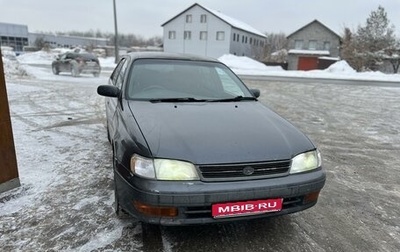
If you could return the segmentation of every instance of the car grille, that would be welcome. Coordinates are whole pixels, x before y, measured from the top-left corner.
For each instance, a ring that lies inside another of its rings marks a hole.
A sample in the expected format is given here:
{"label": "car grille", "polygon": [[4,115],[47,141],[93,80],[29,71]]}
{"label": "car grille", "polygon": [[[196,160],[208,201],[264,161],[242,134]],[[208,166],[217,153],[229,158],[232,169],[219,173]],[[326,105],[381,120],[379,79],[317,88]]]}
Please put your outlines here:
{"label": "car grille", "polygon": [[256,163],[232,164],[210,165],[200,165],[199,168],[202,175],[204,181],[228,181],[245,180],[272,177],[282,176],[287,174],[290,168],[291,160],[283,160],[279,161],[275,161]]}

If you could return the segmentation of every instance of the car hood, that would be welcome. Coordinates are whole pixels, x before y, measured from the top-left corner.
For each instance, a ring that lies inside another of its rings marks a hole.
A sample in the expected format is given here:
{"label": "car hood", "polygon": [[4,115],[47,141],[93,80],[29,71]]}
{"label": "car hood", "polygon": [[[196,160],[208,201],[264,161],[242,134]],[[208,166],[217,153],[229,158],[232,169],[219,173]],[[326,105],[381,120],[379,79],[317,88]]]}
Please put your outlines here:
{"label": "car hood", "polygon": [[145,101],[129,101],[129,107],[148,145],[150,151],[154,157],[184,160],[199,164],[236,163],[289,159],[298,154],[315,148],[308,138],[291,124],[257,101],[201,103],[152,103]]}

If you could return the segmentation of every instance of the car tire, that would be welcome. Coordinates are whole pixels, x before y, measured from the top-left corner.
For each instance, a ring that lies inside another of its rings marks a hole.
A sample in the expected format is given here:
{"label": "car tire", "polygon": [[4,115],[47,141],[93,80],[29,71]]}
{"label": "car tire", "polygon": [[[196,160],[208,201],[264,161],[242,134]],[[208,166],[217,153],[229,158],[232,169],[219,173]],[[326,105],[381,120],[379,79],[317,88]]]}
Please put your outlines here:
{"label": "car tire", "polygon": [[59,70],[58,70],[56,65],[53,65],[52,67],[52,71],[54,75],[59,75]]}
{"label": "car tire", "polygon": [[161,231],[161,227],[158,225],[141,222],[142,230],[142,235],[143,245],[144,251],[163,251],[163,241]]}
{"label": "car tire", "polygon": [[115,170],[114,173],[114,194],[115,198],[114,203],[114,209],[115,213],[119,218],[121,213],[121,208],[119,202],[118,190],[117,189],[115,177]]}
{"label": "car tire", "polygon": [[115,214],[120,219],[126,219],[131,218],[129,214],[124,210],[121,207],[119,198],[118,193],[118,189],[116,183],[116,163],[114,153],[113,151],[113,164],[114,182],[114,197],[115,197],[113,206]]}
{"label": "car tire", "polygon": [[110,134],[108,122],[107,123],[107,138],[109,142],[110,144],[111,142],[111,135]]}
{"label": "car tire", "polygon": [[115,177],[115,170],[114,172],[114,192],[115,198],[113,206],[115,214],[116,214],[117,218],[122,219],[128,219],[132,217],[123,209],[121,207],[117,189]]}
{"label": "car tire", "polygon": [[78,66],[72,66],[71,73],[73,77],[78,77],[79,75],[79,71],[77,67]]}

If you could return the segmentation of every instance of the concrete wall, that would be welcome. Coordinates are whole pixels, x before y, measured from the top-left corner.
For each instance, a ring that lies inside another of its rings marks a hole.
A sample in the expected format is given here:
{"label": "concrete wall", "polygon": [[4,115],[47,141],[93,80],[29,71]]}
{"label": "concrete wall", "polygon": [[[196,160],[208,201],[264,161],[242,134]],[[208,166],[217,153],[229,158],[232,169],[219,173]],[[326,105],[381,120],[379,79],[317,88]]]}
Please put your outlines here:
{"label": "concrete wall", "polygon": [[28,45],[28,28],[26,25],[12,24],[4,23],[0,23],[0,45],[4,46],[8,46],[12,47],[17,54],[23,51],[23,47]]}
{"label": "concrete wall", "polygon": [[80,46],[78,47],[93,46],[106,46],[108,41],[107,39],[99,38],[94,38],[78,37],[70,36],[56,35],[48,34],[34,33],[30,33],[29,36],[29,43],[32,47],[33,46],[37,38],[42,38],[48,43],[50,47],[65,47],[70,48]]}
{"label": "concrete wall", "polygon": [[[297,69],[298,61],[298,56],[304,56],[317,57],[322,56],[335,57],[339,57],[340,53],[340,38],[318,22],[313,22],[298,31],[292,34],[288,38],[288,43],[289,49],[312,50],[321,51],[325,50],[324,45],[325,42],[329,42],[330,46],[328,50],[330,55],[317,55],[313,54],[307,55],[308,54],[302,55],[298,54],[294,55],[289,53],[288,60],[289,70],[293,70]],[[296,40],[302,40],[303,44],[302,48],[295,48]],[[310,41],[316,41],[316,45],[315,49],[309,49]]]}
{"label": "concrete wall", "polygon": [[[257,54],[261,52],[264,41],[263,37],[254,35],[245,31],[237,29],[206,10],[199,6],[195,5],[195,6],[182,13],[164,25],[163,41],[164,41],[164,52],[185,53],[218,58],[225,54],[234,54],[240,56],[246,56],[254,58]],[[200,32],[205,31],[207,32],[207,40],[200,40]],[[184,31],[191,31],[191,39],[184,39]],[[217,40],[217,32],[224,32],[224,40]],[[207,15],[207,23],[201,23],[200,20],[201,15]],[[192,22],[187,24],[186,20],[186,15],[192,15]],[[169,38],[169,32],[174,31],[176,36],[173,40]],[[233,39],[234,35],[239,37],[239,42]],[[247,38],[246,42],[242,41],[242,38]],[[258,46],[256,46],[256,38],[258,42]]]}
{"label": "concrete wall", "polygon": [[264,37],[259,36],[234,28],[233,27],[231,36],[230,53],[234,55],[241,56],[246,56],[252,58],[257,58],[257,56],[262,56],[265,39]]}
{"label": "concrete wall", "polygon": [[[164,26],[164,52],[185,53],[206,56],[217,58],[225,54],[229,53],[229,48],[231,28],[230,26],[202,8],[198,6],[195,6],[188,10],[165,25]],[[224,32],[225,36],[224,40],[216,40],[216,33],[219,31]],[[184,31],[191,31],[191,39],[184,39]],[[207,40],[200,40],[200,32],[207,32]],[[201,23],[200,18],[202,14],[207,16],[207,23]],[[169,39],[169,31],[174,31],[176,35],[175,39]],[[187,24],[186,20],[186,15],[192,15],[192,22]]]}

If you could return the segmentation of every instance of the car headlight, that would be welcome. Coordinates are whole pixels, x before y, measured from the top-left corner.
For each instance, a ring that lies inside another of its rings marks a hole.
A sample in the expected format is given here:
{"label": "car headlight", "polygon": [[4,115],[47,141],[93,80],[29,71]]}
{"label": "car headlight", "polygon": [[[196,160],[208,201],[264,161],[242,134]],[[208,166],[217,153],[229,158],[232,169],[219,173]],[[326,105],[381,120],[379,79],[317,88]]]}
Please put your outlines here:
{"label": "car headlight", "polygon": [[182,161],[165,159],[152,159],[146,158],[136,155],[131,157],[130,168],[133,173],[143,177],[155,179],[160,180],[199,180],[199,178],[195,166],[191,163]]}
{"label": "car headlight", "polygon": [[317,168],[321,166],[321,156],[319,151],[317,150],[313,150],[315,151],[311,151],[304,153],[298,155],[293,158],[290,170],[290,174],[298,173],[303,172],[309,171]]}

